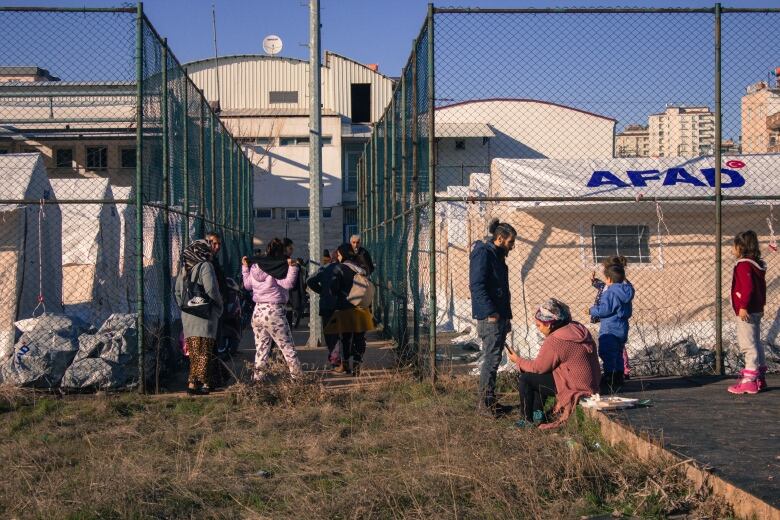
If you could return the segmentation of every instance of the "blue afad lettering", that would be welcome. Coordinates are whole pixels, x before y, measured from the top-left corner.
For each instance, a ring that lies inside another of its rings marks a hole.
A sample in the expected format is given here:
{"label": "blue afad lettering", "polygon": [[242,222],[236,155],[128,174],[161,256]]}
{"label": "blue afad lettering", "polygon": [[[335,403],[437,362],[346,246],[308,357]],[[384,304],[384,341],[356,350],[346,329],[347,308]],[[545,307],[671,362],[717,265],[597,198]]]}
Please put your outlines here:
{"label": "blue afad lettering", "polygon": [[[626,182],[610,171],[604,170],[594,171],[586,186],[592,189],[608,185],[615,188],[638,187],[648,187],[648,181],[658,181],[662,179],[661,170],[649,170],[627,171],[627,176],[630,182]],[[687,184],[698,187],[715,187],[715,168],[702,169],[701,173],[706,183],[683,168],[677,167],[668,169],[663,176],[663,186],[674,186],[680,184]],[[738,188],[744,186],[746,181],[739,171],[722,168],[721,188]]]}

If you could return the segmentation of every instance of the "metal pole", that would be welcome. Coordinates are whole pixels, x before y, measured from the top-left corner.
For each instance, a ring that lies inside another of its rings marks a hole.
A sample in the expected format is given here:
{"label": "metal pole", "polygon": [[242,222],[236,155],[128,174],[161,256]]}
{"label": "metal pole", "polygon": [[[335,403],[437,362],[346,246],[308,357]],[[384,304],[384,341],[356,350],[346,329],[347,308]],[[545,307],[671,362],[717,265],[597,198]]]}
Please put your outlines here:
{"label": "metal pole", "polygon": [[[310,99],[309,116],[310,141],[309,150],[309,257],[313,260],[320,258],[322,229],[321,218],[322,214],[321,193],[322,189],[321,138],[321,72],[320,68],[321,54],[320,31],[320,9],[319,0],[310,0],[309,57],[309,95]],[[309,346],[317,346],[321,343],[322,327],[319,311],[319,298],[316,294],[312,294],[310,299]],[[310,273],[314,274],[316,270],[315,264],[310,262]]]}
{"label": "metal pole", "polygon": [[184,245],[189,244],[189,231],[190,219],[189,214],[190,210],[189,193],[189,103],[188,96],[189,86],[187,70],[183,70],[184,77],[183,81],[184,85],[183,94],[183,203],[185,215],[183,222],[183,227],[182,232]]}
{"label": "metal pole", "polygon": [[429,356],[431,382],[436,383],[436,335],[437,313],[436,282],[436,218],[435,203],[436,177],[435,173],[436,163],[435,151],[436,139],[435,135],[434,56],[434,22],[433,3],[428,3],[427,38],[427,63],[428,67],[427,76],[428,104],[428,187],[430,211],[429,236],[429,272],[430,276],[429,305]]}
{"label": "metal pole", "polygon": [[406,115],[407,107],[407,97],[406,68],[402,71],[401,86],[400,120],[401,140],[401,194],[400,209],[401,216],[400,233],[402,244],[400,249],[402,256],[401,262],[400,291],[403,296],[401,300],[400,323],[402,330],[399,341],[399,348],[401,354],[405,359],[408,355],[408,246],[407,221],[406,217],[408,200],[408,168],[407,119]]}
{"label": "metal pole", "polygon": [[221,223],[222,228],[227,227],[226,208],[225,204],[227,192],[226,157],[226,145],[227,131],[223,124],[220,122],[220,174],[220,185],[219,189],[220,195],[220,219],[214,219]]}
{"label": "metal pole", "polygon": [[[165,348],[171,335],[170,306],[172,269],[170,255],[171,238],[170,233],[170,215],[169,211],[170,205],[170,136],[168,66],[168,51],[167,38],[163,38],[162,45],[161,98],[162,153],[163,154],[162,175],[163,190],[162,194],[163,216],[162,231],[164,247],[161,252],[161,261],[163,272],[162,311],[163,317],[163,336],[160,340],[157,348]],[[155,374],[155,393],[159,393],[159,366]]]}
{"label": "metal pole", "polygon": [[[398,254],[398,240],[396,216],[397,214],[397,187],[396,176],[397,178],[396,137],[397,128],[396,121],[396,96],[394,91],[391,101],[389,113],[391,117],[390,132],[391,136],[390,145],[391,145],[390,152],[391,158],[390,162],[391,182],[391,201],[390,239],[392,242],[393,254],[389,253],[390,248],[388,245],[386,254],[388,268],[391,269],[389,279],[385,286],[389,292],[390,308],[393,312],[393,318],[397,319],[397,307],[394,295],[397,289],[396,287],[398,268],[398,262],[392,262],[391,258]],[[398,338],[397,322],[394,322],[390,327],[391,332]],[[390,317],[388,313],[388,323]]]}
{"label": "metal pole", "polygon": [[209,215],[211,220],[215,222],[217,221],[216,210],[216,194],[217,190],[216,181],[216,142],[214,114],[210,109],[209,117],[210,115],[210,131],[211,135],[210,144],[211,152],[210,161],[211,165],[210,177],[211,181],[210,188],[210,198],[211,206]]}
{"label": "metal pole", "polygon": [[388,256],[389,248],[389,233],[388,216],[390,207],[389,205],[392,201],[388,194],[388,174],[390,173],[389,146],[389,140],[388,129],[389,131],[388,117],[389,111],[386,111],[383,117],[383,176],[382,183],[383,213],[382,217],[383,221],[382,236],[382,262],[379,279],[381,284],[382,296],[382,323],[386,325],[389,314],[388,309],[387,276],[387,272],[390,261]]}
{"label": "metal pole", "polygon": [[135,241],[136,267],[136,298],[139,387],[140,394],[146,392],[144,363],[145,353],[144,304],[144,281],[143,234],[143,103],[144,99],[143,84],[144,65],[143,42],[143,2],[138,2],[136,16],[136,161],[135,184],[136,232]]}
{"label": "metal pole", "polygon": [[715,150],[714,154],[715,162],[715,253],[715,272],[716,340],[715,372],[722,375],[726,372],[723,361],[722,328],[723,324],[722,307],[722,214],[721,167],[722,118],[721,95],[721,3],[715,3],[715,97],[714,101],[715,109]]}
{"label": "metal pole", "polygon": [[[417,41],[416,38],[413,42],[413,48],[411,58],[411,111],[412,171],[411,202],[413,210],[412,219],[412,239],[411,264],[408,273],[411,285],[413,278],[418,280],[410,289],[413,291],[412,297],[413,305],[413,341],[417,367],[421,367],[419,308],[419,258],[415,258],[419,253],[419,230],[420,218],[418,200],[419,169],[418,138],[418,128],[417,123],[418,115],[417,92]],[[418,272],[412,273],[413,268]]]}
{"label": "metal pole", "polygon": [[199,236],[203,236],[205,232],[205,220],[206,216],[205,211],[205,108],[204,110],[205,98],[200,94],[199,113],[199,131],[198,135],[199,163],[199,179],[200,181],[198,203],[199,225]]}

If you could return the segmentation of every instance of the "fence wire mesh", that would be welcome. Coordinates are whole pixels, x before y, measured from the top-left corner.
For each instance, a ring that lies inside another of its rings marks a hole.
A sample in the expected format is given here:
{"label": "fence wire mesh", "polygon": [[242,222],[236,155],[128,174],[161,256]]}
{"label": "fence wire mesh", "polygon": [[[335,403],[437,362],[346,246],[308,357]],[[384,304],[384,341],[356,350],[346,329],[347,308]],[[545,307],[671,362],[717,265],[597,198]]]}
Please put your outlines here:
{"label": "fence wire mesh", "polygon": [[[0,8],[0,210],[2,214],[0,312],[0,359],[3,379],[11,383],[80,388],[164,385],[166,371],[177,367],[180,320],[172,292],[184,246],[212,231],[223,237],[218,260],[226,276],[238,277],[241,256],[251,251],[251,170],[246,156],[139,7],[117,9],[66,9]],[[34,343],[25,347],[25,336],[46,311],[45,327],[74,340],[58,354],[60,361],[35,369]],[[105,346],[107,337],[122,337],[118,354]],[[50,314],[66,320],[55,323]]]}
{"label": "fence wire mesh", "polygon": [[469,255],[475,241],[486,239],[488,224],[493,217],[513,225],[518,232],[517,246],[507,257],[514,324],[508,341],[520,354],[535,356],[540,342],[532,314],[542,301],[553,296],[569,304],[576,320],[587,323],[597,337],[598,324],[591,324],[588,310],[596,297],[591,276],[602,278],[602,260],[617,254],[628,259],[627,275],[636,290],[627,352],[636,373],[665,375],[737,371],[741,366],[729,293],[733,265],[732,236],[748,228],[757,232],[766,263],[768,295],[761,333],[772,369],[780,363],[778,280],[773,206],[780,197],[777,175],[780,154],[780,41],[767,37],[780,20],[778,9],[725,9],[718,6],[698,9],[479,9],[431,8],[384,117],[376,126],[361,163],[361,223],[370,248],[384,252],[378,299],[386,332],[424,374],[435,374],[435,364],[477,358],[478,343],[469,287]]}

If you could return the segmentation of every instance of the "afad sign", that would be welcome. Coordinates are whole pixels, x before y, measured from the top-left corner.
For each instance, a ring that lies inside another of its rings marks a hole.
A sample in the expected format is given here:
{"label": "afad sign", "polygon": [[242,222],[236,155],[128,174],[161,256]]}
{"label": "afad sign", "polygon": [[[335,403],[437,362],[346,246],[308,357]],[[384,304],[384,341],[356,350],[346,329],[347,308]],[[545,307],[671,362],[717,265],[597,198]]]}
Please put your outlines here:
{"label": "afad sign", "polygon": [[[588,188],[610,187],[617,188],[640,187],[647,187],[649,182],[654,183],[661,182],[663,186],[689,185],[697,187],[715,187],[715,168],[709,168],[701,169],[695,174],[685,168],[679,167],[674,167],[663,171],[658,169],[644,170],[631,170],[626,172],[627,179],[622,178],[610,171],[606,170],[594,171],[587,184]],[[745,185],[745,179],[737,170],[721,168],[721,188],[738,188]],[[738,167],[745,166],[739,161],[729,161],[729,166]]]}

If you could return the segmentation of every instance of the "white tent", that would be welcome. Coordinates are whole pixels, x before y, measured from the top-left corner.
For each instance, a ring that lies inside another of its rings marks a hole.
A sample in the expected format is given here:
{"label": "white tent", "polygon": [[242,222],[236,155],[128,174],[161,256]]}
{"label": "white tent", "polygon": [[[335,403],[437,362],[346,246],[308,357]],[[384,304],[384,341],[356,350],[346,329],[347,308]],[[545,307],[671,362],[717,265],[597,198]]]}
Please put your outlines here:
{"label": "white tent", "polygon": [[[41,312],[44,304],[47,312],[62,312],[62,256],[60,236],[61,222],[60,208],[56,205],[29,203],[24,201],[52,200],[53,195],[42,158],[38,153],[0,155],[0,267],[0,355],[0,359],[7,357],[12,351],[15,335],[14,321],[32,316],[37,307],[36,315]],[[43,297],[43,305],[39,307],[39,296]]]}
{"label": "white tent", "polygon": [[110,203],[67,203],[68,200],[85,200],[106,201],[114,199],[108,179],[102,178],[51,179],[56,199],[61,202],[62,230],[63,302],[66,314],[80,319],[97,327],[114,312],[126,312],[126,296],[120,283],[120,255],[121,221],[114,205]]}
{"label": "white tent", "polygon": [[[715,161],[710,155],[691,159],[678,157],[646,158],[622,158],[583,160],[543,159],[494,159],[491,165],[491,180],[490,195],[510,197],[565,197],[579,200],[560,202],[521,201],[510,203],[515,207],[589,204],[588,198],[641,198],[649,201],[657,197],[705,197],[714,195]],[[775,174],[780,168],[780,154],[725,156],[722,160],[722,194],[729,196],[780,196],[780,187]]]}

